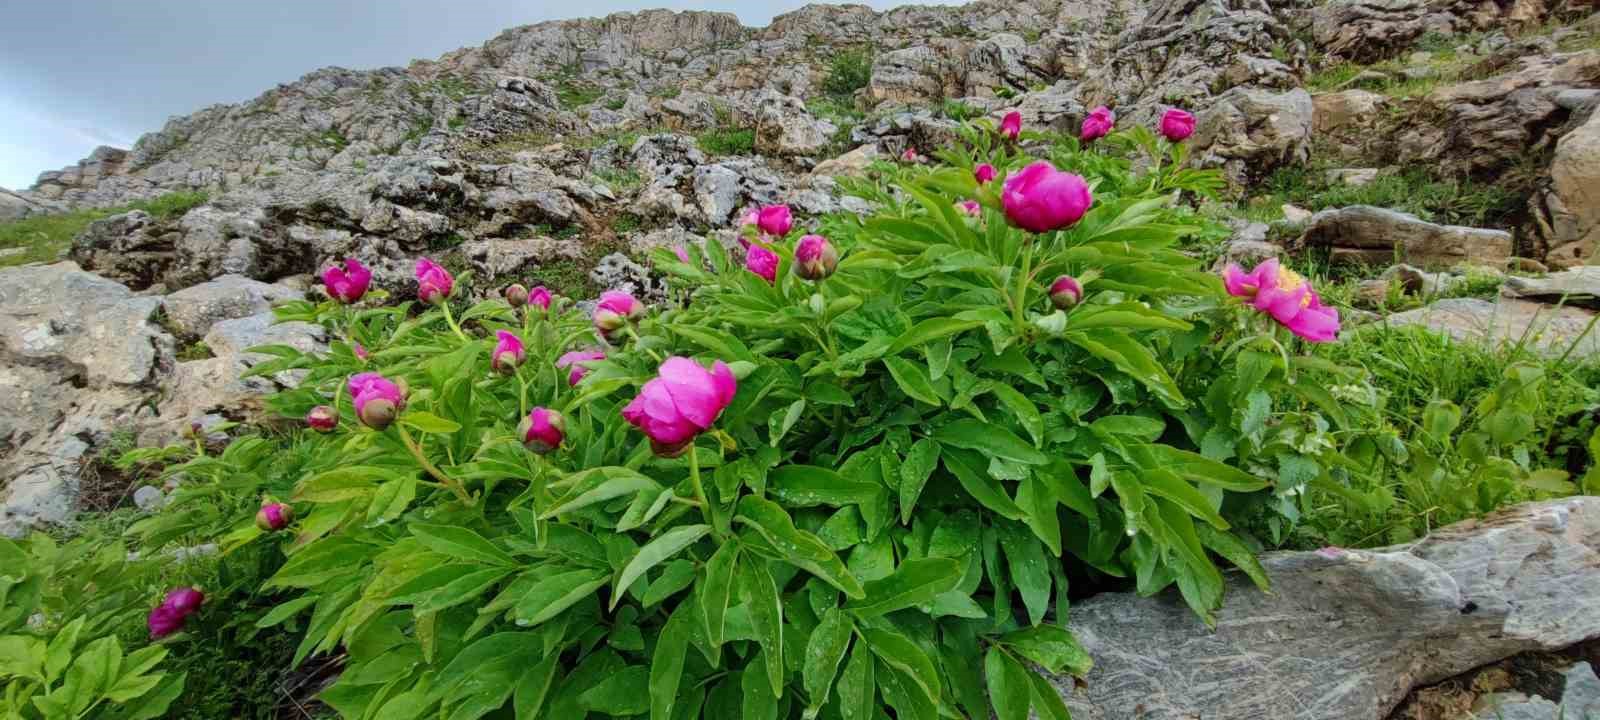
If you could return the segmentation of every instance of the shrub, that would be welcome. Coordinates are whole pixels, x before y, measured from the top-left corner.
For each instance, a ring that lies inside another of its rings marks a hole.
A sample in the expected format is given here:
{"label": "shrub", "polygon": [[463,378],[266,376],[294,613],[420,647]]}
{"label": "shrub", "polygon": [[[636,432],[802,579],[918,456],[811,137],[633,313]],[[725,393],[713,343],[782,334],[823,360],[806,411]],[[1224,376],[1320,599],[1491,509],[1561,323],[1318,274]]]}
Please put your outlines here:
{"label": "shrub", "polygon": [[850,49],[836,53],[829,62],[827,74],[823,82],[823,91],[838,96],[852,96],[856,91],[867,86],[870,81],[873,62],[872,53],[866,49]]}
{"label": "shrub", "polygon": [[747,155],[754,153],[754,131],[750,129],[738,129],[722,126],[699,133],[696,137],[697,143],[702,150],[713,155]]}

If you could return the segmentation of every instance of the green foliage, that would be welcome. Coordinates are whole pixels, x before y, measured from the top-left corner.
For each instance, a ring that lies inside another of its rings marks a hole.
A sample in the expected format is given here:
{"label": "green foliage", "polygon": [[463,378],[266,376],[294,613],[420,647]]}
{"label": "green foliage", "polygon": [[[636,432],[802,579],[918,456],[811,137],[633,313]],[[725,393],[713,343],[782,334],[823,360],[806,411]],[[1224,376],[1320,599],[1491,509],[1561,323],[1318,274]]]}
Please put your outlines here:
{"label": "green foliage", "polygon": [[981,111],[958,100],[946,99],[941,104],[941,114],[950,119],[959,122],[964,122],[984,115]]}
{"label": "green foliage", "polygon": [[1263,182],[1263,189],[1271,198],[1260,202],[1262,207],[1275,212],[1282,203],[1291,203],[1313,211],[1361,204],[1396,209],[1435,222],[1476,226],[1504,225],[1521,210],[1521,196],[1497,184],[1486,184],[1468,179],[1440,178],[1424,167],[1407,167],[1396,173],[1384,173],[1365,185],[1351,185],[1327,178],[1324,165],[1310,166],[1286,166],[1278,169]]}
{"label": "green foliage", "polygon": [[573,109],[592,103],[601,97],[604,93],[604,89],[596,84],[569,78],[563,78],[556,86],[557,97],[564,108]]}
{"label": "green foliage", "polygon": [[739,129],[726,126],[720,126],[697,134],[696,139],[697,143],[702,150],[715,156],[740,155],[748,155],[754,153],[754,129]]}
{"label": "green foliage", "polygon": [[861,48],[838,51],[829,61],[827,74],[824,79],[822,87],[825,92],[837,96],[851,96],[858,90],[867,86],[870,80],[873,61],[873,55],[870,49]]}
{"label": "green foliage", "polygon": [[71,212],[36,216],[0,224],[0,249],[23,248],[24,252],[0,256],[0,267],[55,260],[69,247],[74,237],[85,229],[91,222],[136,209],[145,211],[158,219],[175,218],[206,202],[208,195],[204,191],[170,193],[148,200],[136,201],[120,207],[77,210]]}

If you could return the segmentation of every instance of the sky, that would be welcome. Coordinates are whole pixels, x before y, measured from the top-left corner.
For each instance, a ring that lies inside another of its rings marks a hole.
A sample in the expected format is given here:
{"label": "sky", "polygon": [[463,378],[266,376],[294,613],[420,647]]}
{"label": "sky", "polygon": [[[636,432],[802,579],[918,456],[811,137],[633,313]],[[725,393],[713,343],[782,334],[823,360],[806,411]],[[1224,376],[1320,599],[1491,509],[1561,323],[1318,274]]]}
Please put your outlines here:
{"label": "sky", "polygon": [[[73,164],[101,144],[128,148],[140,134],[159,129],[169,117],[187,114],[211,104],[241,102],[317,68],[333,65],[359,69],[405,64],[415,58],[433,58],[459,47],[479,45],[508,27],[556,19],[659,7],[734,12],[746,26],[765,26],[774,16],[803,6],[806,0],[585,0],[582,4],[562,0],[109,0],[21,0],[7,5],[0,28],[0,186],[16,189],[30,187],[40,172]],[[860,0],[879,9],[905,4],[895,0]],[[922,4],[950,4],[959,0],[922,0]]]}

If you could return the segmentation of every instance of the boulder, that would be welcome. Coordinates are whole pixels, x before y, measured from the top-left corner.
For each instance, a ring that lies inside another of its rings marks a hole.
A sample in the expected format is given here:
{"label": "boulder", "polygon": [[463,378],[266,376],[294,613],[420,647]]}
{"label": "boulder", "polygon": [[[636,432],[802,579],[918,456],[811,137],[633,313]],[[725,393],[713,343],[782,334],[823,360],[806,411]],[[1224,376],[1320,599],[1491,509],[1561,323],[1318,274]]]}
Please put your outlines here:
{"label": "boulder", "polygon": [[826,148],[835,129],[832,123],[815,119],[808,111],[803,101],[792,96],[769,94],[761,99],[756,111],[755,138],[755,148],[758,153],[781,157],[804,156],[814,156]]}
{"label": "boulder", "polygon": [[841,155],[819,163],[810,171],[813,177],[829,176],[834,177],[847,177],[864,175],[871,163],[881,158],[882,154],[876,145],[863,145]]}
{"label": "boulder", "polygon": [[224,275],[213,280],[186,288],[165,297],[163,305],[168,326],[181,337],[196,338],[204,336],[216,322],[269,312],[274,304],[304,298],[304,293],[280,285],[264,283],[237,275]]}
{"label": "boulder", "polygon": [[1553,304],[1583,307],[1600,310],[1600,266],[1582,266],[1541,277],[1508,277],[1502,288],[1503,294]]}
{"label": "boulder", "polygon": [[1544,304],[1520,299],[1504,298],[1494,302],[1473,298],[1441,299],[1425,307],[1396,314],[1386,318],[1389,326],[1421,326],[1450,336],[1458,341],[1477,343],[1495,347],[1522,345],[1528,350],[1546,357],[1560,357],[1571,352],[1570,357],[1579,361],[1600,358],[1600,336],[1593,332],[1585,333],[1594,317],[1594,313],[1575,307],[1554,308]]}
{"label": "boulder", "polygon": [[916,45],[911,47],[885,52],[876,56],[871,72],[868,89],[871,98],[876,102],[913,103],[933,101],[944,97],[961,95],[963,88],[951,59],[941,49],[928,45]]}
{"label": "boulder", "polygon": [[1600,717],[1600,679],[1588,662],[1580,662],[1567,669],[1563,676],[1563,685],[1557,697],[1548,698],[1517,693],[1496,693],[1480,699],[1472,709],[1475,716],[1497,720],[1550,720]]}
{"label": "boulder", "polygon": [[1388,102],[1388,97],[1377,93],[1352,89],[1313,95],[1313,127],[1318,134],[1349,130],[1359,130],[1373,127],[1378,113]]}
{"label": "boulder", "polygon": [[1592,262],[1600,245],[1600,112],[1593,112],[1585,123],[1562,137],[1557,143],[1550,171],[1550,187],[1543,197],[1551,235],[1545,240],[1550,248],[1547,259],[1556,266],[1567,267]]}
{"label": "boulder", "polygon": [[1219,167],[1237,184],[1243,185],[1283,165],[1303,163],[1309,156],[1314,107],[1310,94],[1300,88],[1282,92],[1236,86],[1217,98],[1198,115],[1196,132],[1192,139],[1194,156],[1191,161],[1202,167]]}
{"label": "boulder", "polygon": [[1397,254],[1402,262],[1425,266],[1448,266],[1470,264],[1504,267],[1514,253],[1512,236],[1505,231],[1433,224],[1402,212],[1369,206],[1352,206],[1318,212],[1311,219],[1300,241],[1301,246],[1330,249],[1332,261],[1377,264],[1395,260]]}
{"label": "boulder", "polygon": [[1312,720],[1384,720],[1410,690],[1525,651],[1558,649],[1600,636],[1600,498],[1578,497],[1516,506],[1482,519],[1448,526],[1415,543],[1379,549],[1268,553],[1261,558],[1273,592],[1261,593],[1239,574],[1232,574],[1214,630],[1206,628],[1173,591],[1153,599],[1129,594],[1102,594],[1073,604],[1068,625],[1096,662],[1086,679],[1055,678],[1056,685],[1076,720],[1192,720],[1196,718],[1246,718]]}

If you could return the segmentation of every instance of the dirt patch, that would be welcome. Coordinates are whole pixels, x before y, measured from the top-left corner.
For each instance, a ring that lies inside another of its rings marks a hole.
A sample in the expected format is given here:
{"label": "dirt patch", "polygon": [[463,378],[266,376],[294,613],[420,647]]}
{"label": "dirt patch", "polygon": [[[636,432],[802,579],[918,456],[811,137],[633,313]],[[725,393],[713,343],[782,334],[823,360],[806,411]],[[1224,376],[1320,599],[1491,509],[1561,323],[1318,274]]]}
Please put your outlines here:
{"label": "dirt patch", "polygon": [[1600,640],[1587,642],[1558,652],[1531,652],[1518,655],[1427,687],[1417,689],[1390,715],[1388,720],[1482,720],[1470,710],[1481,696],[1502,692],[1517,692],[1544,697],[1558,703],[1566,687],[1563,673],[1575,663],[1587,661],[1594,665],[1600,658]]}

